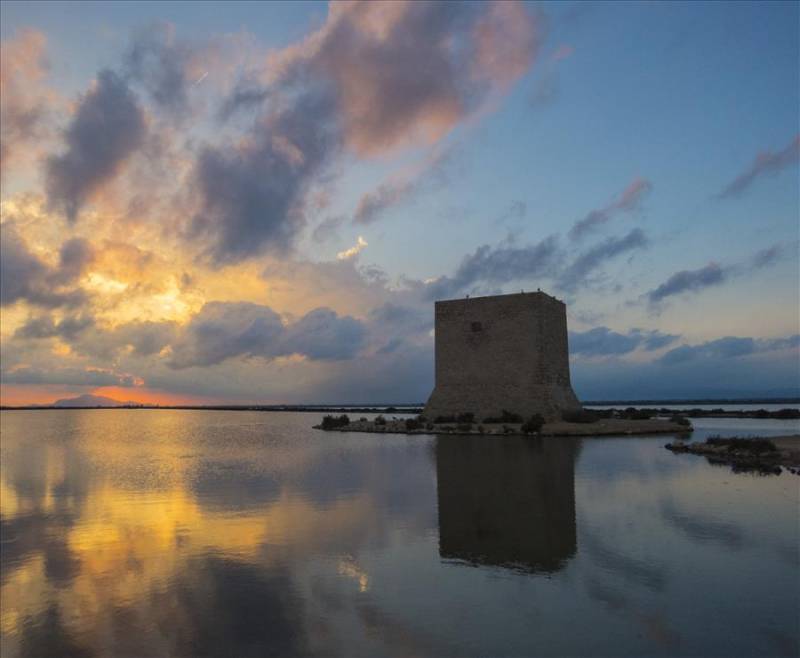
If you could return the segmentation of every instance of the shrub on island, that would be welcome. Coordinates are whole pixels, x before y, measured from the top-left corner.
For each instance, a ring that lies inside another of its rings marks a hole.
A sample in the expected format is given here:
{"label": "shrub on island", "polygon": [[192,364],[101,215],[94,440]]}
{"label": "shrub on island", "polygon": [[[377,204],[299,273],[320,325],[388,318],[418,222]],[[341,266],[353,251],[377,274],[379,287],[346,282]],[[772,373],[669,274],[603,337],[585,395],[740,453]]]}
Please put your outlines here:
{"label": "shrub on island", "polygon": [[522,424],[521,428],[522,434],[534,434],[539,432],[545,423],[545,419],[539,414],[535,414],[529,418],[526,422]]}
{"label": "shrub on island", "polygon": [[483,424],[492,424],[515,423],[522,423],[523,419],[521,415],[510,412],[504,409],[500,417],[488,417],[483,420]]}
{"label": "shrub on island", "polygon": [[566,422],[585,424],[594,423],[598,421],[599,417],[595,412],[584,409],[579,409],[581,410],[567,411],[562,412],[562,420]]}
{"label": "shrub on island", "polygon": [[687,427],[692,425],[689,419],[682,415],[677,414],[673,414],[670,418],[670,422]]}
{"label": "shrub on island", "polygon": [[414,418],[409,418],[405,420],[405,426],[406,430],[417,430],[421,428],[422,424],[420,421]]}
{"label": "shrub on island", "polygon": [[388,423],[383,415],[378,415],[374,420],[374,425],[384,426]]}
{"label": "shrub on island", "polygon": [[329,430],[349,425],[350,421],[349,417],[345,414],[339,416],[327,415],[323,417],[321,426],[323,430]]}

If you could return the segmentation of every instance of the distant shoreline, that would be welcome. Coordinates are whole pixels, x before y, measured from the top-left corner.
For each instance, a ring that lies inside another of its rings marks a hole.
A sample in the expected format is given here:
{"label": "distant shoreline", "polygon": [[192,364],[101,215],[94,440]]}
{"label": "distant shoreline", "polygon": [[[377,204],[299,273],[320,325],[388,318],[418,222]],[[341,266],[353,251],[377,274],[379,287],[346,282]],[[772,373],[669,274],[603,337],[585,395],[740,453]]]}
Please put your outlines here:
{"label": "distant shoreline", "polygon": [[[159,410],[234,411],[287,412],[328,413],[387,413],[419,415],[425,406],[421,404],[396,404],[358,405],[160,405],[144,404],[81,406],[28,405],[20,406],[0,405],[0,411],[23,410],[45,411],[49,410],[128,409]],[[777,405],[781,404],[796,405],[800,404],[800,397],[784,397],[780,398],[702,399],[646,400],[606,401],[585,401],[583,407],[596,407],[600,406],[622,408],[641,406],[666,408],[681,405],[687,408],[669,411],[676,413],[685,413],[701,411],[704,416],[711,415],[721,417],[745,417],[754,415],[758,410],[730,410],[692,409],[692,405],[755,405],[760,404]]]}

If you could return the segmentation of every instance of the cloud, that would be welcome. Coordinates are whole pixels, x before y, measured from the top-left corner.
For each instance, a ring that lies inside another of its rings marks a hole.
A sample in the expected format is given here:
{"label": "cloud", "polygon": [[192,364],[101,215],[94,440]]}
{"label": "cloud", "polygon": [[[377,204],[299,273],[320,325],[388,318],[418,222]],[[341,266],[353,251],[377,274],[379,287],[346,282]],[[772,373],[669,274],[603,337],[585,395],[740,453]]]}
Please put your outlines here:
{"label": "cloud", "polygon": [[642,200],[652,189],[652,183],[646,179],[636,178],[625,188],[621,194],[608,205],[603,208],[590,211],[584,218],[576,222],[570,230],[569,235],[572,239],[577,240],[611,220],[614,216],[621,212],[632,212],[640,209]]}
{"label": "cloud", "polygon": [[524,201],[518,200],[514,200],[495,220],[494,224],[502,224],[506,222],[512,222],[524,219],[527,213],[527,205]]}
{"label": "cloud", "polygon": [[21,158],[35,148],[37,143],[47,131],[47,116],[55,95],[43,86],[49,68],[46,53],[46,36],[40,31],[26,29],[17,31],[12,38],[0,44],[0,153],[0,172],[5,171],[11,162]]}
{"label": "cloud", "polygon": [[74,316],[69,315],[56,322],[51,315],[34,316],[30,318],[14,332],[14,338],[31,339],[37,339],[59,337],[72,342],[84,331],[94,326],[94,318],[86,313]]}
{"label": "cloud", "polygon": [[465,257],[452,277],[443,276],[427,284],[426,298],[431,299],[441,299],[454,296],[460,292],[474,290],[477,285],[499,285],[513,281],[528,280],[537,277],[549,277],[554,266],[558,264],[559,257],[557,240],[551,236],[534,245],[523,247],[516,247],[505,245],[494,247],[483,245],[472,254]]}
{"label": "cloud", "polygon": [[60,248],[59,257],[59,271],[57,277],[66,282],[73,281],[82,275],[95,258],[95,250],[88,240],[81,238],[71,238],[64,242]]}
{"label": "cloud", "polygon": [[717,198],[722,199],[734,197],[741,195],[757,180],[767,175],[775,175],[784,169],[798,162],[800,158],[800,134],[797,134],[787,146],[777,152],[767,151],[758,154],[750,166],[734,179],[717,194]]}
{"label": "cloud", "polygon": [[82,207],[90,195],[115,176],[121,165],[143,142],[146,130],[144,114],[124,79],[109,69],[100,72],[94,85],[79,101],[74,115],[64,134],[67,149],[63,154],[49,158],[46,164],[46,185],[48,200],[51,206],[63,212],[70,222],[75,222]]}
{"label": "cloud", "polygon": [[701,268],[693,270],[682,270],[672,275],[663,283],[648,293],[647,297],[651,303],[661,302],[668,297],[685,292],[697,292],[710,286],[719,285],[726,281],[727,277],[726,271],[717,263],[712,262]]}
{"label": "cloud", "polygon": [[627,354],[641,348],[646,351],[652,351],[657,350],[677,340],[679,335],[666,334],[656,330],[645,330],[634,328],[624,334],[615,332],[607,327],[597,327],[585,332],[569,332],[569,346],[570,354],[590,357]]}
{"label": "cloud", "polygon": [[606,262],[622,254],[635,250],[644,248],[649,244],[644,232],[637,228],[620,238],[611,237],[589,249],[577,257],[574,262],[560,274],[556,283],[561,290],[573,291],[586,282],[588,276]]}
{"label": "cloud", "polygon": [[[193,177],[199,204],[186,235],[205,244],[204,253],[216,266],[234,263],[267,252],[285,255],[305,223],[306,194],[325,169],[347,148],[359,155],[376,156],[401,147],[435,144],[460,122],[477,112],[490,97],[502,92],[531,66],[537,45],[536,21],[520,3],[491,3],[484,5],[445,3],[333,3],[325,24],[305,39],[271,55],[260,75],[249,70],[222,106],[221,116],[229,116],[241,107],[260,108],[260,100],[270,97],[269,111],[259,117],[246,137],[225,146],[207,146],[199,153]],[[387,182],[361,200],[354,221],[361,223],[375,221],[382,212],[418,191],[421,180],[417,175]],[[261,78],[260,88],[252,80]]]}
{"label": "cloud", "polygon": [[190,64],[194,54],[189,45],[176,41],[174,26],[164,22],[156,22],[138,30],[134,36],[124,58],[124,69],[130,78],[141,83],[155,103],[173,116],[179,116],[186,113],[188,102],[188,88],[194,82],[190,78]]}
{"label": "cloud", "polygon": [[267,359],[298,354],[313,360],[334,360],[351,358],[360,348],[364,339],[364,329],[361,322],[349,316],[338,316],[334,311],[324,308],[315,309],[293,323],[285,325],[280,316],[269,307],[245,302],[211,302],[206,304],[192,319],[172,347],[173,352],[169,365],[174,369],[213,365],[234,357],[261,357]]}
{"label": "cloud", "polygon": [[304,226],[305,220],[302,210],[304,195],[314,178],[329,160],[336,148],[337,135],[330,121],[332,99],[326,94],[297,97],[291,106],[276,110],[259,121],[250,140],[223,148],[208,146],[202,150],[194,169],[194,181],[199,200],[199,208],[192,218],[188,233],[191,238],[205,240],[205,253],[216,266],[233,263],[266,251],[283,255],[291,246],[294,238]]}
{"label": "cloud", "polygon": [[[755,253],[751,259],[750,264],[750,269],[754,270],[758,270],[769,267],[777,263],[784,257],[786,250],[786,245],[782,244],[776,244]],[[796,252],[797,245],[794,247]]]}
{"label": "cloud", "polygon": [[800,394],[800,376],[798,372],[800,336],[793,335],[778,338],[764,339],[749,337],[726,337],[695,345],[682,345],[667,352],[660,358],[650,361],[628,360],[610,355],[605,359],[576,359],[572,365],[572,380],[579,397],[584,400],[679,399],[700,398],[794,396]]}
{"label": "cloud", "polygon": [[376,221],[384,211],[401,203],[412,195],[415,187],[412,181],[386,181],[373,191],[363,195],[360,199],[354,215],[353,223],[368,224]]}
{"label": "cloud", "polygon": [[447,181],[447,171],[452,155],[452,148],[433,150],[423,162],[400,174],[396,174],[379,185],[375,190],[361,196],[353,218],[353,224],[370,224],[378,220],[389,210],[406,203],[423,193],[444,185]]}
{"label": "cloud", "polygon": [[231,93],[226,97],[218,111],[217,116],[218,120],[225,122],[239,112],[259,108],[261,105],[270,95],[269,89],[262,87],[255,81],[248,79],[237,81]]}
{"label": "cloud", "polygon": [[327,241],[335,236],[339,228],[345,220],[345,216],[340,215],[328,217],[318,224],[314,229],[312,233],[312,239],[319,244]]}
{"label": "cloud", "polygon": [[658,361],[663,364],[670,365],[701,359],[730,359],[760,353],[791,349],[797,349],[800,345],[800,334],[776,339],[757,339],[750,337],[739,337],[729,336],[695,345],[684,345],[671,350],[662,356]]}
{"label": "cloud", "polygon": [[273,75],[280,79],[308,76],[320,77],[333,85],[347,145],[360,155],[374,155],[402,146],[437,142],[493,93],[501,92],[527,71],[535,56],[539,43],[538,24],[520,2],[496,2],[485,4],[399,2],[390,4],[356,2],[332,5],[325,25],[302,42],[289,47],[274,56],[271,61]]}
{"label": "cloud", "polygon": [[362,236],[358,236],[356,244],[349,248],[341,252],[337,253],[337,259],[344,260],[352,258],[358,255],[364,248],[368,246],[367,242]]}
{"label": "cloud", "polygon": [[320,308],[312,311],[287,327],[284,339],[279,349],[284,354],[299,354],[314,360],[336,360],[349,359],[356,355],[364,343],[365,328],[362,322],[350,316],[339,317],[332,309]]}
{"label": "cloud", "polygon": [[69,368],[49,367],[45,369],[32,367],[21,367],[11,370],[0,370],[0,377],[3,383],[22,385],[41,385],[45,384],[54,385],[87,386],[97,387],[102,386],[122,386],[127,387],[140,386],[144,383],[139,377],[126,373],[121,373],[110,369],[96,368]]}
{"label": "cloud", "polygon": [[679,271],[670,276],[666,281],[646,294],[646,298],[651,305],[657,305],[669,297],[683,293],[694,292],[699,292],[709,287],[724,284],[733,278],[743,276],[775,265],[786,255],[787,245],[783,244],[776,244],[758,251],[747,261],[743,263],[722,266],[715,262],[694,270],[685,270]]}
{"label": "cloud", "polygon": [[22,300],[37,306],[49,308],[80,305],[86,300],[85,294],[77,288],[69,289],[63,286],[72,282],[77,275],[75,267],[81,268],[80,258],[73,253],[76,249],[76,243],[69,241],[65,243],[66,259],[62,261],[62,268],[53,268],[32,252],[12,222],[4,222],[0,227],[0,305],[7,306]]}

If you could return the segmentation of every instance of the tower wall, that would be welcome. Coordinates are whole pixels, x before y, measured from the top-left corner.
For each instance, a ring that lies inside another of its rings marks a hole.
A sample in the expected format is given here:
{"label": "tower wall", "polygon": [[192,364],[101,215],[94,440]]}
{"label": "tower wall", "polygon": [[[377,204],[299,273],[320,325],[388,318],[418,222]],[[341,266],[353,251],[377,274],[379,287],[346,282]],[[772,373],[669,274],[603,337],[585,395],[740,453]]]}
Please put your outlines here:
{"label": "tower wall", "polygon": [[549,420],[559,418],[561,411],[579,409],[580,404],[571,387],[569,370],[566,308],[564,303],[544,293],[536,292],[443,301],[435,303],[435,388],[423,412],[429,418],[472,412],[478,421],[490,416],[499,416],[504,409],[527,417],[539,413]]}

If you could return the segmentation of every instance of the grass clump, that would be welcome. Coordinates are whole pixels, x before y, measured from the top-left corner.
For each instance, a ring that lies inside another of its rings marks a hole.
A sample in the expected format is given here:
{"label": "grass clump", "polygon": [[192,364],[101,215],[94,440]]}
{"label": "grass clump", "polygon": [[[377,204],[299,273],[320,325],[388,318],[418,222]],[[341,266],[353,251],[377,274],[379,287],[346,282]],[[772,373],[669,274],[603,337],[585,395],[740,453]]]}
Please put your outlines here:
{"label": "grass clump", "polygon": [[527,434],[534,434],[540,432],[541,429],[545,422],[545,419],[539,414],[535,414],[529,418],[526,422],[522,424],[521,429],[522,433]]}
{"label": "grass clump", "polygon": [[406,430],[417,430],[422,427],[422,423],[417,419],[413,418],[409,418],[405,420],[405,426]]}
{"label": "grass clump", "polygon": [[378,415],[374,420],[375,425],[385,426],[388,423],[383,415]]}

